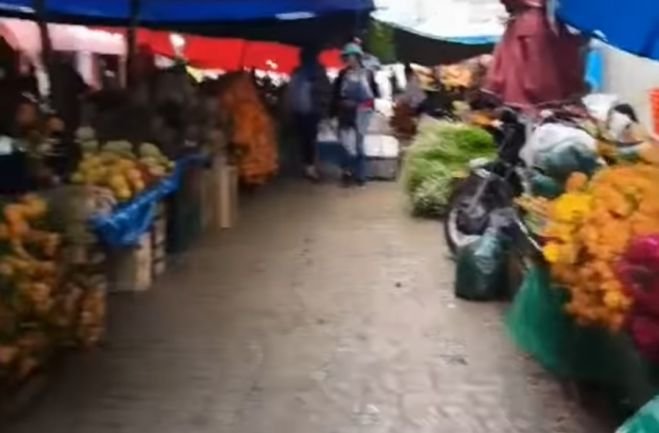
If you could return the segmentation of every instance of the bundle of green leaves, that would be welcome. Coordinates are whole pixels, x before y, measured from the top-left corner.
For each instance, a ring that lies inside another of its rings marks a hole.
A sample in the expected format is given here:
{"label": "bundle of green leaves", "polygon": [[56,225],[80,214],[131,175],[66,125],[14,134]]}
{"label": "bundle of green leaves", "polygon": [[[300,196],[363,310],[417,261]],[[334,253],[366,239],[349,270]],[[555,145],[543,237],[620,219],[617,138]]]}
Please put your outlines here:
{"label": "bundle of green leaves", "polygon": [[403,166],[403,173],[402,177],[405,190],[411,201],[413,213],[418,216],[431,217],[441,216],[445,211],[451,192],[451,187],[455,178],[460,174],[468,170],[468,164],[472,159],[484,157],[494,157],[496,152],[492,136],[481,128],[467,124],[442,121],[432,121],[421,124],[419,132],[413,143],[407,150]]}

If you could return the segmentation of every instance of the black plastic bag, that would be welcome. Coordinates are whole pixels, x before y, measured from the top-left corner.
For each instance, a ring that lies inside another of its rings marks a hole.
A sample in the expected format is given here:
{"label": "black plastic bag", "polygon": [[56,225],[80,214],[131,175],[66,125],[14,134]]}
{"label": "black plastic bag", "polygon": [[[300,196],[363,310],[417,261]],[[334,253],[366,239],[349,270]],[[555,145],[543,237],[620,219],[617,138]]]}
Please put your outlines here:
{"label": "black plastic bag", "polygon": [[497,299],[505,292],[507,281],[506,265],[507,261],[507,254],[510,242],[508,231],[513,221],[512,209],[506,208],[491,213],[489,226],[483,235],[478,239],[465,247],[458,252],[454,292],[457,297],[464,299],[478,301],[485,301]]}

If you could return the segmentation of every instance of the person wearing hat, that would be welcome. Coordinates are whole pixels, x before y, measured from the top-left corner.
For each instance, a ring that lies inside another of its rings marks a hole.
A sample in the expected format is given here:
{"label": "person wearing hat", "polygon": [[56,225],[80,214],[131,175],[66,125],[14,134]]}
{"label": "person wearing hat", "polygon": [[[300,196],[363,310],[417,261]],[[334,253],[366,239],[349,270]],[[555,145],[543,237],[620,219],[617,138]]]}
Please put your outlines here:
{"label": "person wearing hat", "polygon": [[369,69],[365,68],[363,63],[364,53],[359,44],[352,42],[345,45],[342,51],[342,58],[346,65],[340,72],[334,84],[333,113],[338,120],[339,132],[339,139],[344,148],[345,154],[343,166],[343,181],[346,186],[354,184],[363,185],[366,181],[364,146],[364,138],[374,107],[374,101],[379,96],[379,92],[374,75]]}

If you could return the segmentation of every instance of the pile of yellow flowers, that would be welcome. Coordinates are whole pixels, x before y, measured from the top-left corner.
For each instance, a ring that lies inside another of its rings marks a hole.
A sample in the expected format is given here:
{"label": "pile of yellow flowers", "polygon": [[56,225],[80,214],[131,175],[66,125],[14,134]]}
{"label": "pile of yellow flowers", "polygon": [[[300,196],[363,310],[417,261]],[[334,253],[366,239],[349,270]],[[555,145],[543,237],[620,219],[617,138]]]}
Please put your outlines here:
{"label": "pile of yellow flowers", "polygon": [[616,331],[622,326],[632,302],[616,275],[615,268],[617,261],[625,251],[630,241],[635,237],[659,233],[659,167],[642,163],[609,166],[601,170],[589,181],[583,173],[573,173],[568,180],[565,193],[548,204],[548,221],[542,234],[547,241],[544,247],[544,257],[550,265],[553,278],[569,291],[570,299],[565,309],[575,317],[580,324],[605,326]]}

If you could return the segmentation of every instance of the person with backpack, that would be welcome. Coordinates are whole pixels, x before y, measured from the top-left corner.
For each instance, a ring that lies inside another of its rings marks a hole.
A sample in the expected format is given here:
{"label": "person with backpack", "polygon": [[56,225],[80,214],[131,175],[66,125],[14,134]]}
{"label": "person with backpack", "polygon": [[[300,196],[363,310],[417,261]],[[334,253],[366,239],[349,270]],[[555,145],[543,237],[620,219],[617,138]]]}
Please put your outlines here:
{"label": "person with backpack", "polygon": [[342,58],[346,65],[340,72],[334,84],[333,109],[333,115],[338,119],[339,133],[339,139],[345,150],[345,157],[343,165],[343,179],[344,185],[348,186],[353,184],[364,185],[366,181],[366,173],[364,147],[364,140],[374,108],[375,99],[379,97],[379,90],[373,72],[364,66],[364,52],[359,44],[352,42],[345,45],[342,51]]}
{"label": "person with backpack", "polygon": [[302,159],[304,164],[304,173],[307,178],[313,181],[318,181],[319,177],[316,165],[316,151],[318,130],[321,120],[327,115],[331,98],[331,85],[324,68],[318,60],[318,50],[307,47],[300,52],[300,65],[293,73],[289,84],[288,97],[288,104],[301,146]]}

